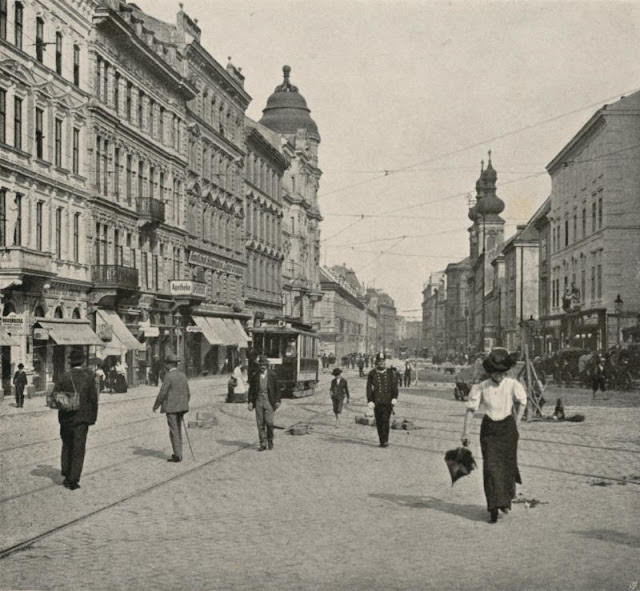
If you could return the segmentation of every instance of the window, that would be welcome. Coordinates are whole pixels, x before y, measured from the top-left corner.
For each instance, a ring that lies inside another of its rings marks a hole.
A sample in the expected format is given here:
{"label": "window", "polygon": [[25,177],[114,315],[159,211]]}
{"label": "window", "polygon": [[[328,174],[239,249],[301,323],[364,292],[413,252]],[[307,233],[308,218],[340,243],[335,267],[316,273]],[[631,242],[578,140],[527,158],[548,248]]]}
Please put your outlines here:
{"label": "window", "polygon": [[127,202],[130,206],[132,197],[132,156],[127,154],[126,167],[126,194]]}
{"label": "window", "polygon": [[41,17],[37,17],[36,22],[36,37],[35,44],[36,54],[36,58],[38,62],[43,63],[44,53],[44,22]]}
{"label": "window", "polygon": [[4,89],[0,89],[0,143],[6,143],[6,92]]}
{"label": "window", "polygon": [[138,93],[137,112],[137,125],[141,130],[143,126],[143,111],[144,93],[140,92]]}
{"label": "window", "polygon": [[43,240],[43,207],[44,203],[42,201],[38,201],[36,207],[36,249],[42,252]]}
{"label": "window", "polygon": [[43,141],[44,137],[43,132],[43,110],[39,108],[36,108],[35,117],[35,127],[36,157],[41,160],[43,159]]}
{"label": "window", "polygon": [[73,130],[72,162],[72,170],[74,174],[79,175],[79,129],[75,128]]}
{"label": "window", "polygon": [[23,6],[20,2],[16,2],[15,6],[14,15],[14,26],[15,44],[16,48],[22,50],[23,46]]}
{"label": "window", "polygon": [[95,81],[95,94],[98,99],[101,95],[101,76],[102,58],[99,56],[96,57]]}
{"label": "window", "polygon": [[155,103],[152,98],[149,101],[149,132],[152,138],[154,136],[154,132],[155,128],[154,123]]}
{"label": "window", "polygon": [[7,37],[7,0],[0,0],[0,38],[5,41]]}
{"label": "window", "polygon": [[4,248],[7,244],[6,235],[7,224],[6,215],[6,189],[2,188],[0,191],[0,246]]}
{"label": "window", "polygon": [[591,270],[591,300],[594,301],[596,297],[596,267],[592,265]]}
{"label": "window", "polygon": [[117,197],[120,193],[119,189],[120,187],[120,148],[116,147],[114,151],[114,192]]}
{"label": "window", "polygon": [[154,167],[150,167],[149,172],[149,181],[148,186],[149,190],[148,192],[150,199],[154,199],[154,187],[155,173],[155,169]]}
{"label": "window", "polygon": [[109,104],[109,86],[108,82],[109,76],[109,63],[105,61],[103,64],[103,69],[102,98],[103,102],[107,105]]}
{"label": "window", "polygon": [[80,83],[80,49],[78,45],[73,45],[73,81],[74,85],[79,87]]}
{"label": "window", "polygon": [[101,262],[100,257],[100,238],[101,224],[97,222],[96,226],[95,241],[95,264],[99,266]]}
{"label": "window", "polygon": [[582,208],[582,238],[585,238],[587,229],[586,228],[586,208]]}
{"label": "window", "polygon": [[143,175],[144,173],[144,162],[140,159],[138,166],[138,198],[141,199],[143,198],[144,179]]}
{"label": "window", "polygon": [[55,221],[56,257],[61,260],[62,256],[62,207],[57,207],[55,215]]}
{"label": "window", "polygon": [[21,245],[22,223],[22,197],[23,197],[20,193],[16,193],[15,200],[15,212],[16,216],[14,229],[13,242],[14,245],[19,246]]}
{"label": "window", "polygon": [[123,247],[120,243],[120,235],[119,230],[115,229],[114,232],[114,264],[122,266],[123,264]]}
{"label": "window", "polygon": [[108,188],[109,184],[108,179],[108,158],[109,144],[108,140],[104,140],[104,148],[102,156],[103,168],[103,192],[104,196],[108,196]]}
{"label": "window", "polygon": [[148,253],[143,251],[141,254],[141,263],[143,275],[143,287],[148,290],[150,286],[149,284],[149,280],[148,257]]}
{"label": "window", "polygon": [[120,109],[120,92],[119,94],[120,86],[120,75],[117,71],[114,76],[114,85],[113,92],[114,108],[117,114],[119,113]]}
{"label": "window", "polygon": [[602,228],[603,226],[603,199],[599,197],[598,202],[598,228]]}
{"label": "window", "polygon": [[159,138],[160,142],[164,143],[164,116],[165,112],[164,107],[160,107],[159,118],[159,130],[158,128]]}
{"label": "window", "polygon": [[14,97],[14,147],[18,150],[22,150],[22,99],[18,97]]}
{"label": "window", "polygon": [[58,31],[56,34],[56,49],[55,58],[56,70],[57,74],[62,75],[62,33]]}
{"label": "window", "polygon": [[164,187],[165,180],[165,176],[164,172],[161,171],[159,175],[159,180],[160,190],[159,199],[164,202],[165,190],[165,185]]}
{"label": "window", "polygon": [[159,287],[159,259],[158,255],[154,254],[152,256],[153,287],[156,291]]}
{"label": "window", "polygon": [[586,294],[586,272],[584,268],[582,268],[581,271],[581,275],[580,294],[581,302],[585,302],[584,301]]}
{"label": "window", "polygon": [[564,245],[565,247],[569,245],[569,221],[565,219],[564,230],[565,233],[564,238],[565,236]]}
{"label": "window", "polygon": [[132,112],[131,113],[132,105],[132,83],[127,81],[126,97],[125,114],[128,122],[131,122]]}
{"label": "window", "polygon": [[602,265],[598,263],[597,268],[597,278],[596,276],[597,284],[597,300],[601,299],[602,295]]}
{"label": "window", "polygon": [[95,172],[95,181],[96,187],[98,192],[100,192],[101,186],[101,150],[102,140],[101,136],[96,136],[96,149]]}
{"label": "window", "polygon": [[576,242],[578,234],[577,233],[577,214],[574,214],[573,219],[573,241]]}
{"label": "window", "polygon": [[62,166],[62,120],[56,118],[55,121],[55,166],[59,168]]}
{"label": "window", "polygon": [[74,262],[79,263],[79,226],[80,214],[75,212],[73,220],[73,258]]}
{"label": "window", "polygon": [[592,203],[592,229],[591,227],[592,233],[596,231],[596,202]]}

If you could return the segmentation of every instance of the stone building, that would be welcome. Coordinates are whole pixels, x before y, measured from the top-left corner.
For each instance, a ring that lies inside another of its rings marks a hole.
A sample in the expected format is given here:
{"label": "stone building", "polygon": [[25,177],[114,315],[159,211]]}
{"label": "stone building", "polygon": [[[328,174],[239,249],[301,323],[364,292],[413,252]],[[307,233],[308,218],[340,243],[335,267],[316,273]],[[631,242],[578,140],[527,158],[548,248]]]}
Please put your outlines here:
{"label": "stone building", "polygon": [[320,137],[316,123],[312,119],[304,98],[290,80],[290,66],[283,66],[284,79],[269,98],[259,123],[284,137],[287,141],[283,146],[283,150],[290,163],[282,181],[283,218],[284,222],[282,228],[285,259],[282,264],[282,285],[284,316],[310,325],[315,314],[314,307],[322,296],[319,273],[320,265],[320,223],[322,219],[318,205],[317,193],[322,172],[318,166],[318,151]]}
{"label": "stone building", "polygon": [[[93,285],[90,298],[97,328],[112,325],[115,334],[102,355],[125,357],[129,370],[129,384],[144,380],[153,357],[163,358],[168,349],[182,353],[184,345],[183,321],[171,291],[172,281],[186,278],[186,220],[185,173],[188,164],[186,103],[197,95],[197,88],[186,77],[184,46],[178,42],[176,28],[146,15],[134,5],[116,0],[103,0],[94,11],[92,41],[89,47],[89,82],[92,98],[89,108],[89,131],[87,143],[90,219],[88,234]],[[131,333],[144,341],[144,346],[138,347]]]}
{"label": "stone building", "polygon": [[187,151],[186,196],[186,266],[170,285],[185,328],[185,354],[186,368],[189,374],[215,373],[223,369],[229,370],[248,343],[244,327],[251,314],[245,306],[247,266],[247,246],[245,200],[246,171],[250,161],[245,157],[245,111],[251,99],[244,87],[244,75],[229,61],[224,68],[201,44],[201,29],[184,11],[178,13],[175,33],[177,45],[183,47],[187,80],[198,90],[186,103],[187,131],[185,142]]}
{"label": "stone building", "polygon": [[245,293],[246,303],[249,311],[266,319],[283,318],[282,277],[282,262],[284,258],[282,228],[283,213],[282,178],[290,163],[282,150],[282,137],[264,126],[247,119],[245,175],[247,269]]}
{"label": "stone building", "polygon": [[322,267],[320,271],[321,275],[321,285],[323,296],[319,304],[314,307],[314,323],[318,328],[320,340],[320,350],[328,355],[334,354],[338,363],[347,356],[363,352],[366,332],[365,321],[365,314],[366,306],[361,296],[345,278],[327,267]]}
{"label": "stone building", "polygon": [[388,356],[392,356],[397,354],[396,327],[396,310],[394,300],[382,290],[370,288],[366,291],[366,296],[371,303],[372,308],[376,311],[376,344],[375,352],[383,353]]}
{"label": "stone building", "polygon": [[423,347],[426,351],[428,356],[445,359],[447,351],[445,347],[446,335],[447,286],[446,284],[447,276],[445,271],[439,271],[430,274],[429,278],[423,289],[422,312]]}
{"label": "stone building", "polygon": [[2,2],[0,13],[0,303],[1,315],[0,334],[2,392],[11,392],[11,377],[18,363],[23,363],[27,370],[30,390],[44,391],[67,366],[68,345],[101,345],[89,322],[88,292],[91,288],[91,250],[86,246],[92,234],[90,213],[92,161],[87,157],[87,147],[92,142],[88,111],[92,90],[89,51],[92,17],[96,2],[82,0],[72,3]]}
{"label": "stone building", "polygon": [[550,313],[541,319],[543,332],[553,348],[577,346],[593,349],[604,349],[619,342],[622,329],[635,323],[640,307],[640,291],[636,285],[640,263],[640,211],[637,205],[637,196],[640,189],[640,91],[599,109],[547,166],[552,185],[549,217],[550,225]]}
{"label": "stone building", "polygon": [[469,324],[469,303],[468,284],[470,273],[469,256],[461,261],[447,265],[445,270],[446,278],[445,333],[445,348],[448,355],[459,355],[468,353],[470,343]]}

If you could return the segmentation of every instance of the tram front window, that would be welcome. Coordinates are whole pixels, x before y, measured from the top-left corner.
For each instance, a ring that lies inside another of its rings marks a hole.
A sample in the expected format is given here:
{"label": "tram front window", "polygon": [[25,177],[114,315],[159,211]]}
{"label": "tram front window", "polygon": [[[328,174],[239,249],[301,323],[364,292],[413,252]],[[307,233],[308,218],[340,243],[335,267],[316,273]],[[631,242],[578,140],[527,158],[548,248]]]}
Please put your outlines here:
{"label": "tram front window", "polygon": [[296,356],[296,339],[294,338],[290,338],[287,343],[287,344],[285,352],[285,357],[290,358],[292,358]]}

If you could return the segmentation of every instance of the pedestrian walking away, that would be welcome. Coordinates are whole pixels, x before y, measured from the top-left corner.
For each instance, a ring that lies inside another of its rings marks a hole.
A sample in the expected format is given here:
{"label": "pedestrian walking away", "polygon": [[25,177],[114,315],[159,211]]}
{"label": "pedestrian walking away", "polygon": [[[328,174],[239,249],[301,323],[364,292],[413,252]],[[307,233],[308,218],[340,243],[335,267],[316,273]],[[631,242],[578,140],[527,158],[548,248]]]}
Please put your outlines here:
{"label": "pedestrian walking away", "polygon": [[17,370],[13,378],[13,384],[15,389],[15,393],[16,407],[20,408],[24,408],[24,390],[27,384],[27,377],[22,363],[19,363]]}
{"label": "pedestrian walking away", "polygon": [[154,413],[158,408],[166,415],[169,430],[169,434],[173,452],[167,462],[180,462],[183,458],[182,427],[184,416],[189,411],[190,391],[186,375],[178,369],[179,359],[174,353],[170,352],[165,357],[165,362],[168,367],[168,371],[165,376],[153,406]]}
{"label": "pedestrian walking away", "polygon": [[336,421],[335,426],[339,426],[339,419],[342,411],[345,397],[348,405],[350,397],[347,381],[341,376],[342,372],[341,368],[336,368],[331,372],[335,376],[330,385],[330,394]]}
{"label": "pedestrian walking away", "polygon": [[248,406],[249,411],[255,410],[259,439],[259,451],[272,450],[274,443],[274,414],[281,404],[279,391],[274,372],[268,368],[268,359],[261,355],[258,360],[259,370],[251,375],[249,379]]}
{"label": "pedestrian walking away", "polygon": [[58,410],[58,418],[62,443],[61,462],[61,473],[64,478],[63,485],[70,490],[78,489],[84,461],[89,426],[96,423],[98,411],[98,396],[94,374],[84,366],[84,352],[80,349],[72,349],[69,358],[70,370],[64,373],[54,385],[53,392],[77,393],[78,405],[76,410]]}
{"label": "pedestrian walking away", "polygon": [[[503,348],[495,348],[483,362],[483,368],[490,377],[472,386],[469,396],[461,439],[464,446],[468,445],[470,425],[474,415],[479,410],[484,412],[480,433],[480,441],[483,460],[483,480],[487,506],[490,516],[489,523],[496,523],[499,511],[506,513],[511,509],[511,503],[516,494],[516,483],[522,484],[517,461],[518,426],[527,403],[527,394],[521,383],[505,374],[516,362],[516,357]],[[515,419],[513,411],[515,406]]]}
{"label": "pedestrian walking away", "polygon": [[592,399],[595,400],[598,389],[603,393],[603,398],[607,400],[606,389],[606,379],[605,362],[604,357],[600,354],[595,354],[590,369],[590,373],[592,392]]}
{"label": "pedestrian walking away", "polygon": [[367,386],[366,390],[368,405],[374,412],[380,447],[388,447],[390,420],[393,409],[397,402],[398,396],[398,379],[395,371],[391,368],[385,368],[385,358],[383,354],[378,354],[375,359],[375,367],[369,373],[367,379]]}
{"label": "pedestrian walking away", "polygon": [[405,364],[404,375],[404,387],[410,387],[411,384],[412,370],[411,362],[407,360]]}

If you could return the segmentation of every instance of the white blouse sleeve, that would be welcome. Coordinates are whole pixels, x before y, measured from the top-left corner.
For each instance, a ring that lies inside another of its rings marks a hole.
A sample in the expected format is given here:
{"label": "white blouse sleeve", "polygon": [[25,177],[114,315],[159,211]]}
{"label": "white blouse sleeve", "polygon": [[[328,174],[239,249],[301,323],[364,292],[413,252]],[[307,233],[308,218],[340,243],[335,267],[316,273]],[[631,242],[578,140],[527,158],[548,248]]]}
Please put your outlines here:
{"label": "white blouse sleeve", "polygon": [[474,384],[471,388],[466,406],[467,409],[471,409],[477,411],[479,407],[481,399],[482,390],[480,384]]}
{"label": "white blouse sleeve", "polygon": [[519,380],[514,379],[513,382],[514,382],[513,386],[512,397],[514,402],[518,402],[523,405],[527,405],[527,394],[525,388]]}

